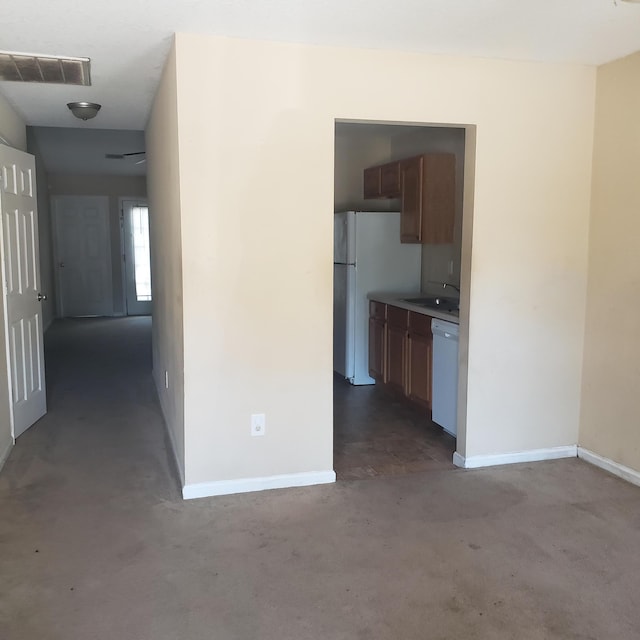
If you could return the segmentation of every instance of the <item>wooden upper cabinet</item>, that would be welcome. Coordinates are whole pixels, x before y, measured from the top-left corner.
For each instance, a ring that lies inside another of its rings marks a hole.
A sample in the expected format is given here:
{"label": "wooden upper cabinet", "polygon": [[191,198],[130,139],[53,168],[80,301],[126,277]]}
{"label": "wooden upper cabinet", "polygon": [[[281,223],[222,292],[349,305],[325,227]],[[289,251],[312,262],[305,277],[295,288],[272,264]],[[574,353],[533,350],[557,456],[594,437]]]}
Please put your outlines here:
{"label": "wooden upper cabinet", "polygon": [[408,243],[422,243],[423,182],[424,166],[424,156],[419,156],[402,161],[400,165],[401,171],[402,204],[401,217],[401,242]]}
{"label": "wooden upper cabinet", "polygon": [[391,198],[397,198],[401,196],[401,181],[400,162],[392,162],[380,167],[380,191],[382,197]]}
{"label": "wooden upper cabinet", "polygon": [[401,242],[410,243],[444,244],[453,242],[455,211],[455,156],[451,154],[427,154],[401,161],[402,198],[401,225]]}
{"label": "wooden upper cabinet", "polygon": [[455,201],[455,156],[451,154],[429,154],[424,156],[423,226],[422,243],[441,244],[452,243],[454,239]]}
{"label": "wooden upper cabinet", "polygon": [[400,166],[399,162],[386,163],[388,164],[368,168],[364,170],[363,183],[364,199],[389,198],[399,198],[401,193]]}
{"label": "wooden upper cabinet", "polygon": [[381,167],[377,166],[378,167],[372,167],[364,170],[363,183],[364,199],[372,199],[380,197],[381,187]]}
{"label": "wooden upper cabinet", "polygon": [[364,170],[364,199],[401,197],[401,243],[446,244],[453,243],[454,237],[455,203],[455,155],[446,153],[432,153],[418,156],[370,168]]}

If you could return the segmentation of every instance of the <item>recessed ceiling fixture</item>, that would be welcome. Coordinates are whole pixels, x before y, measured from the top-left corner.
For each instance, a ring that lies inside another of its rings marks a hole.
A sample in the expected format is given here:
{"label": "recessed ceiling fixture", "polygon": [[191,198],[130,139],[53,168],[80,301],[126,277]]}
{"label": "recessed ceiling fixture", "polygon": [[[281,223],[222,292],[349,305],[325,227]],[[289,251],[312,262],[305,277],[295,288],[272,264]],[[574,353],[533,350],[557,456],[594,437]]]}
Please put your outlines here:
{"label": "recessed ceiling fixture", "polygon": [[73,102],[66,104],[76,118],[87,120],[95,117],[101,108],[100,104],[89,102]]}
{"label": "recessed ceiling fixture", "polygon": [[0,51],[0,80],[17,82],[61,84],[91,86],[90,67],[90,59],[69,57],[22,53],[6,51]]}

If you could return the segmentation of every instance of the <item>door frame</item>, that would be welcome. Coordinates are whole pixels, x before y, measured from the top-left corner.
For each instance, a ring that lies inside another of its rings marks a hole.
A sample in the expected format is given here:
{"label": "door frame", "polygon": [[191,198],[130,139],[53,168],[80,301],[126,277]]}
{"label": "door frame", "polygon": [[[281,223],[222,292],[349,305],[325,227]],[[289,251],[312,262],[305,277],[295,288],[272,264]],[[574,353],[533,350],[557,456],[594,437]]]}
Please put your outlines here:
{"label": "door frame", "polygon": [[[124,218],[124,202],[131,201],[149,206],[147,197],[131,196],[120,196],[118,199],[119,223],[120,229],[120,259],[121,273],[122,295],[122,316],[128,316],[127,289],[127,266],[125,258],[126,254],[126,244]],[[153,284],[152,286],[152,299],[153,297]],[[149,223],[151,226],[151,221],[149,218]],[[151,235],[149,239],[151,243]],[[152,275],[152,283],[153,281],[153,273]]]}

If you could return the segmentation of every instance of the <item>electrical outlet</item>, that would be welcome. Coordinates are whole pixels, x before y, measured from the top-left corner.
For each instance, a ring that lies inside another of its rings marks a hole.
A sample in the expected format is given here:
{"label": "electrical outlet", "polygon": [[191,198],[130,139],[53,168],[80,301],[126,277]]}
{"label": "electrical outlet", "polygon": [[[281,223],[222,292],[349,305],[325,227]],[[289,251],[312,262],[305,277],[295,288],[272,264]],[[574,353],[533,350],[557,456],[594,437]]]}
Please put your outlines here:
{"label": "electrical outlet", "polygon": [[261,436],[265,435],[266,421],[265,414],[251,414],[251,436]]}
{"label": "electrical outlet", "polygon": [[168,371],[165,370],[165,388],[168,389],[169,387],[169,376]]}

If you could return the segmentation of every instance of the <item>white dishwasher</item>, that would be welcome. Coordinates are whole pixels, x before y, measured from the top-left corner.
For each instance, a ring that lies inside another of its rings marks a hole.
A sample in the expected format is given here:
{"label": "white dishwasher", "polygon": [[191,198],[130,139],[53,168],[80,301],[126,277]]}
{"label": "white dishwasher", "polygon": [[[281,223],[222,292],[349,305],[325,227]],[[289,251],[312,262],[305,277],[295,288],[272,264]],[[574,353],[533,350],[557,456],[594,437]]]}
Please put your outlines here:
{"label": "white dishwasher", "polygon": [[453,436],[456,436],[457,428],[457,399],[458,377],[458,346],[459,326],[454,323],[434,318],[431,325],[433,337],[433,364],[432,387],[432,420]]}

